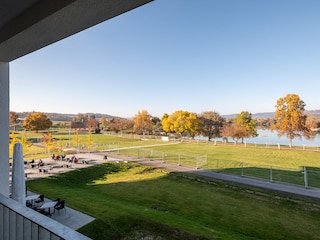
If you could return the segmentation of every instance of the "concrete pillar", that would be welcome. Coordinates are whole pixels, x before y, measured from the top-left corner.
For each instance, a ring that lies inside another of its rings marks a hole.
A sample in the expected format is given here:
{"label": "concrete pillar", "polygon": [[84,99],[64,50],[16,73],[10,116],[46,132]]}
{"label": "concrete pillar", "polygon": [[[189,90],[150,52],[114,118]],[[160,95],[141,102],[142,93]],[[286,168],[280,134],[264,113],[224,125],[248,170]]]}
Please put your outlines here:
{"label": "concrete pillar", "polygon": [[22,145],[20,142],[16,142],[14,146],[13,158],[12,175],[12,198],[24,206],[25,204],[26,191],[24,166],[24,161],[23,154]]}
{"label": "concrete pillar", "polygon": [[9,106],[9,62],[0,62],[0,193],[5,196],[9,197],[9,111],[10,113]]}

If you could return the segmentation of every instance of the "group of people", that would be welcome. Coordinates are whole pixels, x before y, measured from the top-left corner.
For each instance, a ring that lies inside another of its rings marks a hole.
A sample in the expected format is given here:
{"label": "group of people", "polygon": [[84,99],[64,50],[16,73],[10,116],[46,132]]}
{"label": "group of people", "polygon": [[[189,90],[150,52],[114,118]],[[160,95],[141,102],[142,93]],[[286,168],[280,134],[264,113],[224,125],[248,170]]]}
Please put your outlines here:
{"label": "group of people", "polygon": [[44,166],[44,161],[43,163],[42,159],[39,159],[39,161],[36,165],[35,162],[35,161],[33,158],[29,163],[32,169],[33,168],[35,167],[39,168],[43,166]]}
{"label": "group of people", "polygon": [[66,155],[64,154],[60,156],[61,155],[57,155],[53,154],[52,157],[53,160],[60,160],[60,157],[63,161],[65,159]]}

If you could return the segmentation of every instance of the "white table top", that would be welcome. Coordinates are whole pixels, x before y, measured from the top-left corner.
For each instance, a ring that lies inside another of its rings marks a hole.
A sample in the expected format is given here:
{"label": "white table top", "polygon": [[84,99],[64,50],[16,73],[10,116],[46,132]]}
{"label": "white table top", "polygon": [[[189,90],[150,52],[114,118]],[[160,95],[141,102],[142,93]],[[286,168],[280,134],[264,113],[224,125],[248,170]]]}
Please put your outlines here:
{"label": "white table top", "polygon": [[30,195],[26,197],[25,200],[28,201],[34,200],[39,198],[41,196],[39,195]]}
{"label": "white table top", "polygon": [[57,201],[50,201],[52,202],[47,202],[43,204],[43,205],[39,207],[39,209],[43,209],[52,208],[57,204]]}

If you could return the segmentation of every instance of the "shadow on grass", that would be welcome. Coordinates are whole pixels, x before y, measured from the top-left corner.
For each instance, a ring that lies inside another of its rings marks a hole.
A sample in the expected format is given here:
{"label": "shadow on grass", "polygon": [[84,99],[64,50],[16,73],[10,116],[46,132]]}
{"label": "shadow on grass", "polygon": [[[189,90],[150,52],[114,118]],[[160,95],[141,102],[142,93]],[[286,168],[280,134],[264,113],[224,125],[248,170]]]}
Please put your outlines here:
{"label": "shadow on grass", "polygon": [[[93,216],[97,219],[78,231],[94,239],[187,239],[308,239],[319,239],[313,237],[318,236],[320,208],[312,202],[309,208],[308,201],[293,201],[287,195],[275,194],[239,185],[196,176],[191,174],[170,172],[162,170],[163,174],[157,177],[138,180],[133,175],[147,175],[160,170],[155,168],[129,163],[107,163],[28,182],[28,188],[33,191],[44,193],[53,198],[57,195],[67,200],[69,206]],[[117,182],[108,182],[108,178],[114,177],[122,180]],[[296,228],[299,224],[306,226],[302,229]],[[96,184],[97,180],[102,183]],[[137,171],[133,171],[136,167]]]}

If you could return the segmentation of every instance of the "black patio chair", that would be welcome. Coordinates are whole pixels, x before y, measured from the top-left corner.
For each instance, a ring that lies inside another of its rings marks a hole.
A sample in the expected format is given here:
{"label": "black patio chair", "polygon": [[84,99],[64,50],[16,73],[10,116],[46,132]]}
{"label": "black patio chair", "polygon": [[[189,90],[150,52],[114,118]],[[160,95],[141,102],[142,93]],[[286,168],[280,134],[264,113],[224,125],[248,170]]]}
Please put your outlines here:
{"label": "black patio chair", "polygon": [[54,207],[54,213],[56,209],[58,212],[58,214],[60,210],[63,209],[66,211],[65,204],[65,200],[60,200]]}
{"label": "black patio chair", "polygon": [[41,206],[44,202],[44,194],[41,194],[38,199],[37,199],[34,201],[35,205],[35,207]]}

